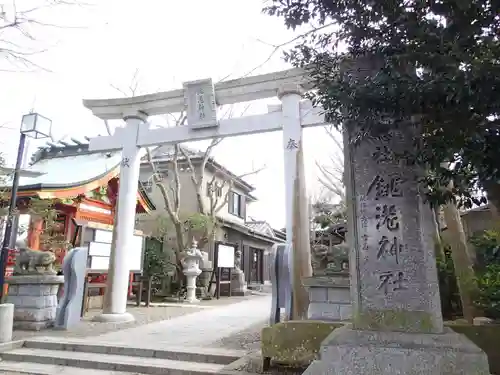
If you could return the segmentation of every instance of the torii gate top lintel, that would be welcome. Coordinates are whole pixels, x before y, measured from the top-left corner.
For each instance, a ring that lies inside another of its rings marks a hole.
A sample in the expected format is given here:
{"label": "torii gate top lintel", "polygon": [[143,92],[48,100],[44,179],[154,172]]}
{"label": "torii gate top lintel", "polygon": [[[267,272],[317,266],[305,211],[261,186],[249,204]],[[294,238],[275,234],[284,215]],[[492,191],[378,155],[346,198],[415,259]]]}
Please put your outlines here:
{"label": "torii gate top lintel", "polygon": [[[281,87],[296,84],[308,89],[309,81],[303,69],[294,68],[288,70],[225,81],[214,84],[216,100],[218,105],[232,104],[268,98],[276,96]],[[179,112],[185,107],[184,89],[176,89],[176,90],[123,98],[83,100],[84,106],[92,111],[94,115],[104,120],[123,119],[123,114],[132,110],[144,113],[149,116]]]}

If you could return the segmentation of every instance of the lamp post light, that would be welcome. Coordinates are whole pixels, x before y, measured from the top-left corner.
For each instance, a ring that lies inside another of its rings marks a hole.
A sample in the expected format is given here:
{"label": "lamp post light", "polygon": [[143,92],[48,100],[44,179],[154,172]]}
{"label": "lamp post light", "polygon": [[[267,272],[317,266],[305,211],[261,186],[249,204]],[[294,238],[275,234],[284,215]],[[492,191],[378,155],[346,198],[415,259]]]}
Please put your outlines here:
{"label": "lamp post light", "polygon": [[30,113],[23,116],[20,131],[20,136],[16,164],[14,172],[7,218],[5,228],[5,232],[1,251],[0,252],[0,304],[4,300],[4,289],[5,275],[7,264],[8,254],[11,243],[13,224],[14,213],[16,208],[18,187],[21,167],[22,166],[26,137],[37,139],[42,139],[50,137],[52,122],[51,120],[37,113]]}

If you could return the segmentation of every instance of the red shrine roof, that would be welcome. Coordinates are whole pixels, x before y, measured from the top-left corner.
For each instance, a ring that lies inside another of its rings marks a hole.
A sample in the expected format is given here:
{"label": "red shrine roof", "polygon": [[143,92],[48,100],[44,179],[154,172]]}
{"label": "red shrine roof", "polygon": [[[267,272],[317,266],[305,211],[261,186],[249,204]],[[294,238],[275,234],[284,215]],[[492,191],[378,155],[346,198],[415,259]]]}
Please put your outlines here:
{"label": "red shrine roof", "polygon": [[[73,138],[69,141],[60,141],[56,143],[49,142],[46,146],[40,147],[32,158],[30,167],[26,168],[26,174],[20,177],[19,184],[18,196],[22,197],[37,196],[42,199],[65,198],[73,198],[102,187],[114,186],[112,190],[117,191],[116,184],[120,171],[121,153],[117,151],[100,151],[96,152],[90,151],[88,141],[80,141]],[[154,205],[138,181],[138,212],[148,212],[155,209]]]}

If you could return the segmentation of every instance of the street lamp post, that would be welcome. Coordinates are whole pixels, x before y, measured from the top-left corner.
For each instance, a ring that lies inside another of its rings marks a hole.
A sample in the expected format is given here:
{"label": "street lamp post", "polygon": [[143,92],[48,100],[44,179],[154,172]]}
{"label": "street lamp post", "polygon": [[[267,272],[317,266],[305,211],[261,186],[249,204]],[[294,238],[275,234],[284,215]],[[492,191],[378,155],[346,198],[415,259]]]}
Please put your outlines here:
{"label": "street lamp post", "polygon": [[9,205],[2,248],[0,252],[0,302],[3,302],[4,296],[4,290],[5,276],[7,264],[8,254],[11,244],[13,224],[14,215],[16,208],[17,198],[17,194],[19,183],[20,171],[22,166],[26,137],[30,137],[36,139],[41,139],[50,137],[52,124],[51,120],[37,113],[30,113],[23,116],[21,126],[17,158],[14,172]]}

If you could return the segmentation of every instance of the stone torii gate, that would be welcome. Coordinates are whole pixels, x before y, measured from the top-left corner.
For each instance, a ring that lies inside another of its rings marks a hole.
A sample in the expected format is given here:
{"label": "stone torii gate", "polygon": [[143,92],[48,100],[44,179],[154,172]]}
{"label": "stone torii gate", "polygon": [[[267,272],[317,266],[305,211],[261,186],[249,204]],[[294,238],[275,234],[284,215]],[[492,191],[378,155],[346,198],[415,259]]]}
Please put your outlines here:
{"label": "stone torii gate", "polygon": [[[84,106],[91,110],[94,115],[104,120],[123,119],[126,123],[125,127],[116,129],[114,135],[94,138],[90,139],[90,150],[122,150],[120,177],[118,209],[114,235],[115,248],[111,255],[108,279],[108,291],[103,313],[97,320],[102,321],[129,321],[134,319],[126,311],[127,286],[129,274],[125,255],[132,241],[135,219],[135,203],[140,164],[140,148],[145,147],[209,139],[217,137],[227,137],[283,130],[284,167],[285,171],[286,231],[287,243],[291,244],[294,237],[294,186],[305,186],[296,184],[297,174],[303,167],[302,151],[302,128],[307,127],[327,125],[320,109],[313,108],[311,102],[302,100],[305,90],[310,88],[309,81],[303,71],[298,68],[285,71],[222,82],[213,86],[211,78],[185,83],[183,89],[128,98],[99,100],[83,100]],[[224,105],[268,98],[277,96],[281,101],[281,105],[270,106],[267,114],[252,115],[216,121],[216,105]],[[179,112],[186,109],[188,125],[170,128],[150,129],[147,120],[148,116]],[[303,228],[303,223],[296,232],[308,232],[309,228]],[[308,214],[302,210],[302,215]]]}

